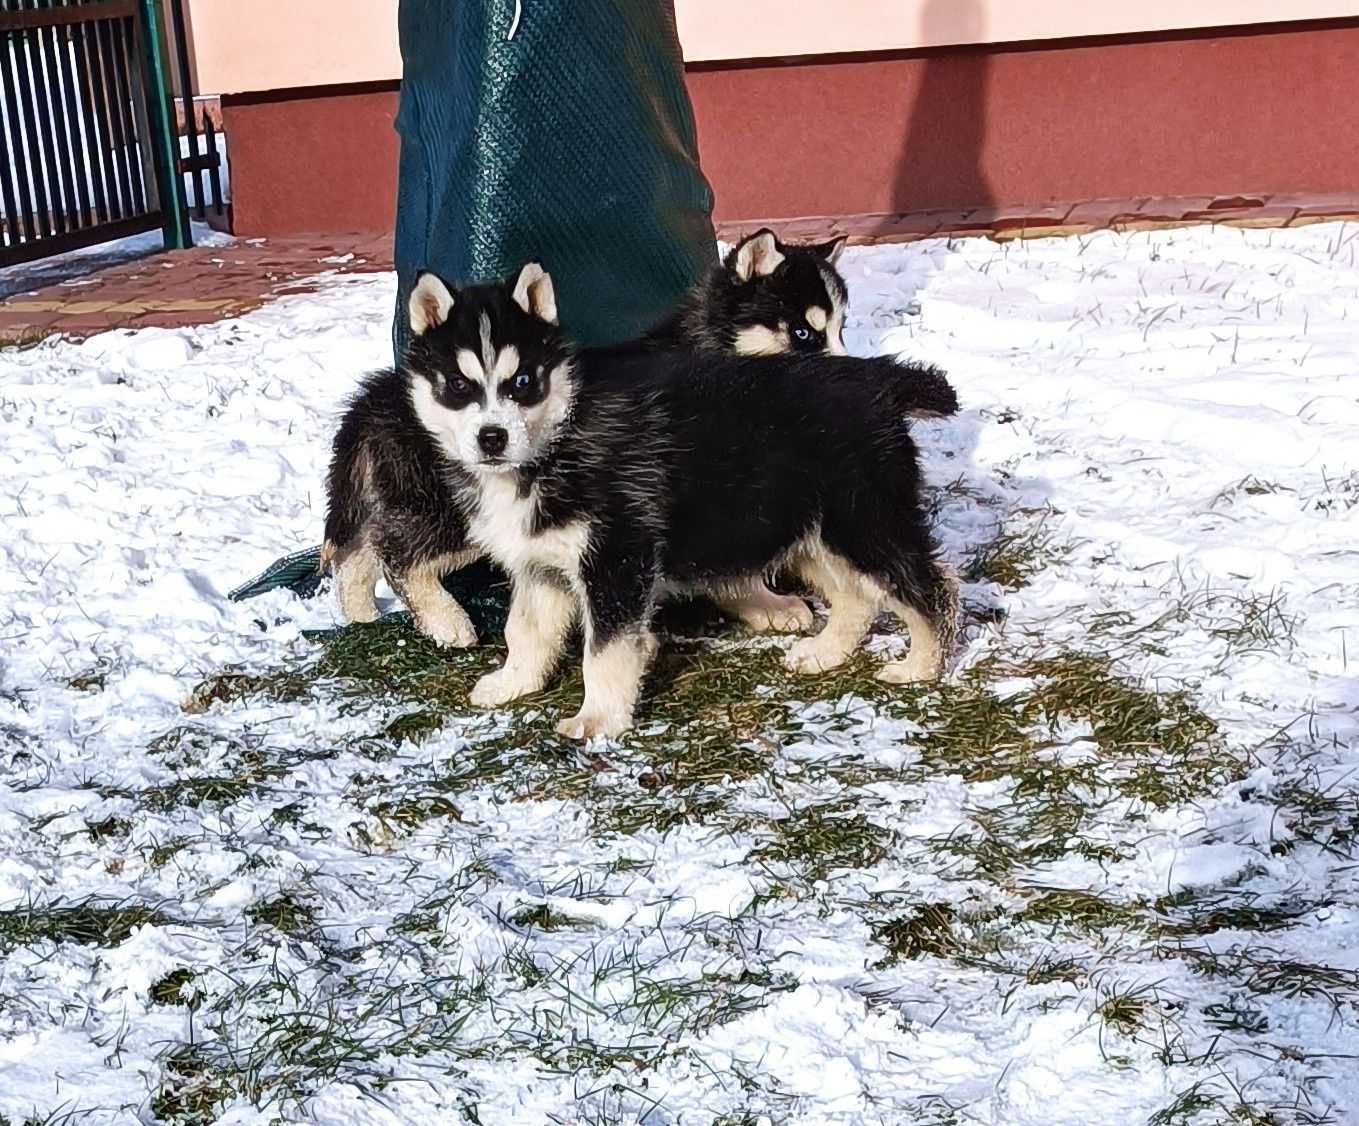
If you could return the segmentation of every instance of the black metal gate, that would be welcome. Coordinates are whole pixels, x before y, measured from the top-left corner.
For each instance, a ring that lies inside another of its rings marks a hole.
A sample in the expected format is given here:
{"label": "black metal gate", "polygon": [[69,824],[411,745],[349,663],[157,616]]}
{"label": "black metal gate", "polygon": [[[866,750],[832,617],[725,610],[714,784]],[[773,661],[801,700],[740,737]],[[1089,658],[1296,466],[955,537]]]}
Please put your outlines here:
{"label": "black metal gate", "polygon": [[179,142],[166,82],[156,0],[0,0],[0,160],[0,266],[21,262],[149,230],[162,229],[167,248],[189,245],[189,228],[179,164]]}

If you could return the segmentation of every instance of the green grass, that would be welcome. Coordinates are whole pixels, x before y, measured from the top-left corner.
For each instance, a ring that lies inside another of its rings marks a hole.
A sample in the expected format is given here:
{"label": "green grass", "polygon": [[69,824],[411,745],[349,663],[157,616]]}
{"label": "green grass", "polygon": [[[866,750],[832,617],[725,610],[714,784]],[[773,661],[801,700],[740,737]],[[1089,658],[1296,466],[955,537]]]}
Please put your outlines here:
{"label": "green grass", "polygon": [[890,919],[873,927],[873,940],[886,948],[886,956],[876,964],[877,968],[884,968],[905,960],[911,960],[925,956],[950,957],[957,953],[960,947],[954,928],[957,917],[955,907],[946,903],[926,904],[907,914]]}
{"label": "green grass", "polygon": [[153,1004],[170,1007],[195,1003],[185,996],[185,988],[195,977],[193,971],[182,968],[170,972],[153,983],[149,991],[149,997]]}
{"label": "green grass", "polygon": [[163,926],[175,921],[159,910],[148,905],[128,902],[116,903],[92,898],[70,904],[30,905],[25,907],[0,911],[0,951],[41,942],[70,942],[82,945],[115,946],[125,942],[137,928],[147,925]]}
{"label": "green grass", "polygon": [[301,935],[312,931],[316,924],[316,912],[314,907],[291,892],[285,892],[271,899],[257,902],[247,909],[246,916],[256,924],[271,926],[289,935]]}

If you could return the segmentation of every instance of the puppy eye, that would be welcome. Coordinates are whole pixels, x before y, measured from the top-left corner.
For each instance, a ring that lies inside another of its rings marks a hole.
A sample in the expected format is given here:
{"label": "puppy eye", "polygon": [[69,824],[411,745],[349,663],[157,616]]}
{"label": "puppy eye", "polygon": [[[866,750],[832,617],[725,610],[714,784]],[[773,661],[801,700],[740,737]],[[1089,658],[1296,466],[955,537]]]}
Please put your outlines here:
{"label": "puppy eye", "polygon": [[447,381],[447,392],[449,396],[456,398],[470,398],[474,392],[472,382],[460,376],[455,376]]}
{"label": "puppy eye", "polygon": [[531,388],[533,384],[533,378],[531,374],[525,371],[521,371],[512,379],[511,388],[515,393],[527,393]]}
{"label": "puppy eye", "polygon": [[792,331],[792,335],[794,339],[800,342],[809,342],[812,338],[812,333],[810,329],[804,326],[797,326]]}

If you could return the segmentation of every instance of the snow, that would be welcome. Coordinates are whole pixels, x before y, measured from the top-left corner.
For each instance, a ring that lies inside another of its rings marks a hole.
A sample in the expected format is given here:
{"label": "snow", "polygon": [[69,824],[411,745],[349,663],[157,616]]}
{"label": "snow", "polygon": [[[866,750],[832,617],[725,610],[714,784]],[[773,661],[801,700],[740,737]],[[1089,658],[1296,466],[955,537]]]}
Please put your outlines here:
{"label": "snow", "polygon": [[[148,1123],[170,1112],[156,1093],[185,1087],[187,1044],[230,1081],[210,1116],[224,1122],[535,1122],[1064,1123],[1220,1120],[1243,1104],[1285,1123],[1359,1107],[1353,1058],[1359,1009],[1359,685],[1348,654],[1359,651],[1359,391],[1351,313],[1359,312],[1359,228],[1328,223],[1284,231],[1201,228],[1008,243],[931,241],[846,251],[850,351],[899,353],[943,365],[960,391],[961,416],[917,427],[945,554],[961,568],[1002,529],[1044,545],[1026,586],[971,580],[963,595],[972,617],[958,677],[1002,653],[1103,651],[1124,675],[1187,691],[1222,733],[1228,780],[1158,806],[1097,780],[1076,839],[994,876],[951,848],[997,836],[1034,800],[1015,774],[977,777],[928,756],[921,725],[854,697],[821,700],[810,685],[764,776],[724,783],[731,819],[619,834],[592,829],[590,796],[506,795],[488,783],[449,793],[460,813],[394,833],[377,810],[383,796],[419,794],[474,747],[515,728],[469,712],[385,760],[363,755],[357,742],[410,706],[350,703],[324,691],[287,704],[261,698],[187,717],[181,707],[195,683],[227,666],[273,670],[313,651],[301,631],[337,622],[328,599],[226,602],[225,591],[279,555],[318,542],[329,434],[356,378],[389,359],[392,277],[340,275],[236,319],[194,329],[117,332],[0,354],[0,912],[95,898],[162,911],[109,944],[0,939],[0,1116]],[[1043,928],[1019,915],[1054,888],[1137,909],[1175,893],[1292,913],[1273,930],[1229,921],[1156,944],[1131,926]],[[810,874],[796,897],[765,894],[802,878],[754,855],[796,812],[840,803],[884,843],[880,858]],[[971,953],[888,959],[875,924],[946,903]],[[150,804],[137,795],[183,779],[228,775],[254,753],[286,766],[229,801]],[[1076,771],[1113,768],[1089,723],[1056,729],[1035,760]],[[250,909],[294,891],[314,909],[322,936],[291,937],[250,922]],[[195,971],[196,1009],[152,1003],[151,986],[178,967]],[[647,769],[646,748],[620,751],[591,794]],[[513,915],[543,903],[576,925],[530,932]],[[1140,1031],[1126,1033],[1100,1015],[1127,994],[1141,1006]],[[852,788],[819,768],[831,762],[886,772]],[[1022,698],[1033,678],[1000,674],[989,687],[996,698]],[[129,828],[99,841],[87,827],[112,817]],[[194,730],[172,754],[155,740],[188,725]],[[94,669],[105,677],[100,691],[67,684]]]}

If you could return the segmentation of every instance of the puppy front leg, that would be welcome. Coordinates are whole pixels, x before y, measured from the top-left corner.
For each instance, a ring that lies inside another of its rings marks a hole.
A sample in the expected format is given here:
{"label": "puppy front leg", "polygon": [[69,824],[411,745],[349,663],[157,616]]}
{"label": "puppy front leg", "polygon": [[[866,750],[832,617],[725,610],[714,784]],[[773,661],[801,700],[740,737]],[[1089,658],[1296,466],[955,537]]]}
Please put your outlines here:
{"label": "puppy front leg", "polygon": [[501,668],[480,678],[470,693],[470,702],[477,707],[496,707],[542,690],[555,668],[578,610],[578,600],[574,594],[544,577],[527,573],[514,578],[506,629],[507,657]]}
{"label": "puppy front leg", "polygon": [[474,562],[479,553],[474,549],[465,549],[427,559],[403,572],[388,575],[393,587],[411,611],[417,628],[441,647],[468,648],[478,644],[475,629],[465,610],[442,585],[442,576]]}
{"label": "puppy front leg", "polygon": [[606,537],[590,554],[581,574],[585,587],[585,614],[584,699],[579,713],[558,723],[556,730],[569,738],[616,737],[630,728],[645,673],[658,645],[649,625],[660,582],[654,550],[634,543],[619,543],[617,537]]}

